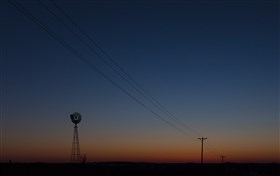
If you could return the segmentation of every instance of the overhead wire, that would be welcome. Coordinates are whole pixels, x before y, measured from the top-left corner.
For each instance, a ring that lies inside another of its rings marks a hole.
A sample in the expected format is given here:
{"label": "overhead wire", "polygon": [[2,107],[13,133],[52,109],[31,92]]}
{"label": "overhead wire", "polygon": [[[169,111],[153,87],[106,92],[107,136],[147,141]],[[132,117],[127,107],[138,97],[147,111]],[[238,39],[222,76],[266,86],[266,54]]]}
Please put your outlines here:
{"label": "overhead wire", "polygon": [[[188,134],[184,131],[181,130],[182,126],[186,128],[194,134],[202,136],[199,133],[193,130],[181,121],[169,111],[160,103],[152,96],[140,85],[113,59],[85,32],[71,19],[69,15],[64,12],[69,19],[79,30],[81,32],[104,54],[120,71],[128,77],[126,78],[122,76],[119,72],[117,74],[127,81],[127,78],[132,81],[128,83],[138,91],[140,89],[145,93],[140,94],[150,101],[152,100],[152,104],[156,106],[161,108],[169,117],[173,117],[177,125],[175,125],[164,118],[150,108],[131,94],[100,70],[94,65],[89,61],[79,52],[68,43],[57,35],[27,10],[17,2],[12,0],[7,0],[15,7],[26,16],[48,33],[56,40],[61,44],[67,49],[69,50],[77,57],[89,66],[119,89],[126,94],[132,99],[149,111],[153,114],[158,118],[177,130],[185,134]],[[68,25],[61,20],[58,20],[66,27],[67,27],[70,32],[78,38],[80,38],[78,34],[77,34],[72,30],[68,26]],[[81,40],[87,47],[91,48],[92,52],[98,56],[98,57],[102,58],[102,56],[97,53],[90,45],[83,40]],[[39,1],[47,10],[47,7],[39,0]],[[115,71],[112,65],[107,65]],[[52,11],[48,10],[51,14],[56,15]],[[181,124],[180,126],[181,128],[178,128],[177,124]],[[49,0],[54,4],[56,4],[51,0]],[[105,60],[104,63],[109,64]],[[139,88],[135,88],[135,85],[138,87]],[[58,16],[57,19],[61,19]],[[59,11],[63,12],[62,9]],[[134,85],[131,82],[132,82],[136,84]]]}
{"label": "overhead wire", "polygon": [[[194,134],[202,136],[200,134],[188,126],[174,115],[164,106],[150,94],[138,83],[113,59],[107,54],[107,52],[100,47],[97,42],[96,42],[68,15],[52,0],[50,0],[70,21],[74,24],[81,33],[85,36],[112,62],[126,77],[125,77],[119,72],[99,54],[86,42],[77,34],[65,23],[58,17],[56,17],[70,32],[78,38],[95,54],[100,58],[114,71],[121,77],[125,80],[136,90],[144,97],[151,102],[151,103],[162,111],[164,111],[168,116],[170,118],[177,124],[175,125],[164,118],[142,102],[130,93],[109,77],[88,60],[78,51],[52,31],[26,9],[17,2],[13,0],[8,0],[10,3],[26,16],[48,33],[56,40],[67,49],[71,52],[77,57],[110,82],[124,93],[143,107],[149,111],[158,118],[177,130],[185,134],[190,135],[190,134],[181,129],[182,127],[186,128]],[[37,1],[53,15],[56,16],[54,12],[53,12],[40,1]],[[179,129],[177,125],[181,127]]]}
{"label": "overhead wire", "polygon": [[79,59],[89,66],[99,74],[106,79],[112,84],[136,102],[143,107],[153,114],[153,115],[167,124],[178,131],[184,134],[188,134],[180,128],[164,118],[160,115],[154,111],[126,90],[113,80],[104,73],[93,64],[87,59],[78,51],[74,48],[68,43],[51,30],[38,19],[30,12],[25,8],[17,2],[14,0],[8,0],[13,6],[39,26],[56,40],[64,47],[70,51],[74,55]]}
{"label": "overhead wire", "polygon": [[[98,48],[111,63],[111,64],[96,52],[93,48],[74,32],[73,31],[70,27],[53,12],[39,0],[38,1],[53,15],[72,33],[88,47],[94,54],[98,55],[99,59],[100,59],[122,78],[133,88],[139,93],[146,99],[162,112],[167,115],[167,117],[174,121],[174,122],[182,128],[187,130],[192,133],[196,135],[201,136],[201,134],[200,134],[191,128],[173,114],[164,106],[156,99],[145,89],[131,76],[102,48],[98,43],[79,26],[77,22],[76,22],[58,5],[52,0],[48,0],[73,24],[94,46]],[[115,67],[119,69],[117,71]],[[110,65],[113,64],[114,66]]]}
{"label": "overhead wire", "polygon": [[[143,93],[133,84],[125,77],[112,66],[108,61],[104,60],[104,58],[100,55],[84,40],[76,33],[60,18],[51,10],[43,3],[42,4],[41,0],[38,0],[39,3],[50,13],[68,29],[72,34],[76,37],[85,45],[96,55],[97,55],[99,59],[100,59],[107,65],[116,73],[122,78],[132,87],[139,93],[149,101],[155,106],[157,107],[159,106],[152,101],[151,101],[149,97],[148,97]],[[179,124],[178,124],[176,125],[181,125]],[[162,111],[161,108],[160,110]],[[104,51],[103,49],[102,51]],[[181,127],[182,129],[182,126]]]}
{"label": "overhead wire", "polygon": [[[162,112],[165,114],[178,125],[182,128],[187,130],[193,134],[197,136],[203,136],[198,132],[194,130],[177,117],[172,113],[161,103],[155,98],[142,86],[123,68],[98,44],[93,37],[88,34],[68,13],[64,10],[53,0],[49,0],[72,24],[92,43],[95,47],[101,51],[101,53],[115,66],[113,66],[106,60],[101,56],[97,54],[99,58],[100,59],[122,78],[132,87],[139,93],[156,107]],[[73,31],[70,27],[59,18],[55,13],[51,12],[61,23],[63,23],[69,31]],[[79,35],[73,34],[77,37],[89,48],[95,53],[97,53],[92,47],[81,38],[77,36]],[[212,149],[209,149],[215,152],[216,148],[209,141],[207,146]],[[48,8],[48,11],[52,11],[47,7],[44,8]],[[119,69],[117,71],[115,67]],[[191,138],[195,139],[197,138],[193,137]],[[126,77],[122,76],[125,75]]]}

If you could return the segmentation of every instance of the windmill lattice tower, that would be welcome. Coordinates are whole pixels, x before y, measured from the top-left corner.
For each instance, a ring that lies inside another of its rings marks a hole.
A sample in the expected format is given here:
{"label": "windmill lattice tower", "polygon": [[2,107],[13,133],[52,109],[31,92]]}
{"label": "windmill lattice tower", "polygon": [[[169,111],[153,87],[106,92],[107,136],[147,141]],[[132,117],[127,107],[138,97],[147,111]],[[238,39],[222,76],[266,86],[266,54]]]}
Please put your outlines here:
{"label": "windmill lattice tower", "polygon": [[81,121],[81,114],[80,114],[77,112],[74,113],[70,115],[71,121],[75,124],[74,127],[74,131],[72,145],[71,157],[71,161],[75,162],[79,162],[81,160],[80,153],[79,139],[78,134],[78,128],[77,124]]}

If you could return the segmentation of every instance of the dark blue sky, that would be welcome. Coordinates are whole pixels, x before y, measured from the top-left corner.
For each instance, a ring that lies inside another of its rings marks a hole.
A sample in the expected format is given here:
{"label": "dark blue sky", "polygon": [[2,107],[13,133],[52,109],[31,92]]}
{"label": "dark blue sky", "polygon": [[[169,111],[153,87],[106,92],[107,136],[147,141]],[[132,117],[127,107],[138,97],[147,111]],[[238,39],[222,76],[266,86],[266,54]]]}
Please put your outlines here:
{"label": "dark blue sky", "polygon": [[[54,1],[65,11],[92,37],[100,44],[105,51],[151,94],[163,104],[177,117],[198,133],[208,136],[216,153],[226,153],[236,161],[246,160],[242,157],[252,144],[258,146],[246,159],[272,161],[278,149],[279,105],[279,8],[278,1]],[[132,153],[130,160],[140,160],[137,154],[163,143],[170,143],[170,150],[176,151],[178,146],[196,146],[197,141],[190,137],[200,137],[192,134],[184,136],[166,124],[126,95],[66,49],[45,31],[5,0],[1,2],[1,42],[2,104],[3,146],[2,152],[6,153],[5,158],[28,160],[23,153],[16,157],[12,154],[25,136],[29,136],[28,141],[38,141],[33,150],[45,150],[46,143],[55,149],[56,147],[51,141],[61,141],[60,148],[70,147],[72,130],[69,114],[78,110],[83,116],[80,132],[84,150],[92,160],[119,160],[113,154],[121,152],[121,148],[135,142],[136,138],[144,143],[149,137],[150,142]],[[120,78],[72,34],[35,0],[30,1],[18,1],[45,25],[71,45],[92,63],[134,96],[158,113],[162,114]],[[48,1],[42,1],[70,26],[79,35],[79,31]],[[26,142],[20,151],[24,152],[28,151],[30,143]],[[112,153],[112,157],[100,154],[105,145],[106,153]],[[49,159],[35,153],[34,158],[46,160]],[[182,161],[174,156],[173,161]],[[161,136],[168,136],[155,142]],[[161,160],[156,157],[149,160]],[[261,153],[258,158],[254,153]],[[232,149],[232,143],[237,145]],[[214,155],[208,158],[213,160]],[[115,146],[114,149],[107,146]]]}

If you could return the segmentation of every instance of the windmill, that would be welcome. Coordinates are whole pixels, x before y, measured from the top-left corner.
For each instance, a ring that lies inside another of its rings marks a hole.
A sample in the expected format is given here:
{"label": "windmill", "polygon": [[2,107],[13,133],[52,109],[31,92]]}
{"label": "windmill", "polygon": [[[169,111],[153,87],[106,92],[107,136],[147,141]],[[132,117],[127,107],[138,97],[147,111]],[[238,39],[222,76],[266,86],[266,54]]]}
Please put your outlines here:
{"label": "windmill", "polygon": [[78,138],[78,128],[77,124],[81,122],[81,114],[77,112],[74,112],[74,113],[70,115],[71,121],[75,124],[74,127],[74,132],[72,144],[71,161],[75,162],[79,162],[81,160],[80,155],[79,136]]}

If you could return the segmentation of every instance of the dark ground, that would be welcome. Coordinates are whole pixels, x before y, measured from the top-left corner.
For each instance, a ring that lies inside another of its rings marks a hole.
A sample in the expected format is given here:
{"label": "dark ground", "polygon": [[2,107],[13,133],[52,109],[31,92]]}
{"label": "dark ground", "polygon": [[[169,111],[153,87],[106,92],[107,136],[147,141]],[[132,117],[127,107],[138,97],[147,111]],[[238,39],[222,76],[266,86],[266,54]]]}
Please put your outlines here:
{"label": "dark ground", "polygon": [[65,175],[70,176],[74,175],[91,176],[280,176],[279,168],[280,164],[235,164],[231,163],[219,164],[204,164],[203,166],[199,164],[179,163],[181,164],[166,164],[144,163],[120,163],[97,163],[75,164],[61,164],[39,163],[1,163],[1,175],[4,176],[16,175],[21,176],[47,176],[58,176]]}

